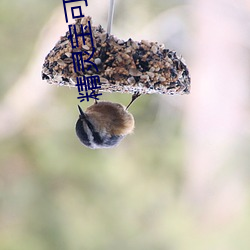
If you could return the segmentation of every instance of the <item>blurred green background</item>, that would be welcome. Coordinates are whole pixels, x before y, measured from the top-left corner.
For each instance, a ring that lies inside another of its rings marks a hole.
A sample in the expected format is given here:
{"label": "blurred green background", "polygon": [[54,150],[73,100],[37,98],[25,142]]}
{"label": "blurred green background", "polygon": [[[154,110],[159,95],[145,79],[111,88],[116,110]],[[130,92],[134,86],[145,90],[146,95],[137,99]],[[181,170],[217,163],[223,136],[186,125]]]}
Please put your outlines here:
{"label": "blurred green background", "polygon": [[[249,99],[250,33],[250,1],[216,0],[169,1],[161,0],[116,1],[113,34],[120,38],[146,39],[159,42],[183,55],[190,70],[192,81],[192,90],[190,96],[170,96],[148,95],[139,98],[129,111],[135,116],[136,126],[135,133],[129,136],[115,149],[91,150],[82,146],[75,135],[74,126],[78,117],[77,104],[77,89],[53,86],[41,80],[41,69],[44,58],[67,28],[64,16],[62,1],[49,1],[27,0],[13,1],[1,0],[0,5],[0,99],[0,250],[7,250],[106,250],[110,249],[159,250],[250,250],[250,188],[249,184],[250,170],[250,103]],[[106,28],[108,1],[92,0],[85,12],[93,17],[95,25],[100,24]],[[126,104],[130,101],[131,95],[103,93],[103,99]],[[91,103],[83,103],[84,110]]]}

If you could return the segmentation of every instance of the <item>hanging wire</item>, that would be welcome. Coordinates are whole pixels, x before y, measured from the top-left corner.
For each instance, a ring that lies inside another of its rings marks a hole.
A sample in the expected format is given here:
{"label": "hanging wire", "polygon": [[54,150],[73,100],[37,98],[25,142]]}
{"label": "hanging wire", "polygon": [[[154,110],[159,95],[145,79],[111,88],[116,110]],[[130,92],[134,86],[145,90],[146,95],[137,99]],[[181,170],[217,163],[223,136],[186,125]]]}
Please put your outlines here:
{"label": "hanging wire", "polygon": [[115,0],[110,0],[110,4],[109,8],[108,17],[107,32],[109,34],[111,34],[113,20],[114,10],[115,4]]}

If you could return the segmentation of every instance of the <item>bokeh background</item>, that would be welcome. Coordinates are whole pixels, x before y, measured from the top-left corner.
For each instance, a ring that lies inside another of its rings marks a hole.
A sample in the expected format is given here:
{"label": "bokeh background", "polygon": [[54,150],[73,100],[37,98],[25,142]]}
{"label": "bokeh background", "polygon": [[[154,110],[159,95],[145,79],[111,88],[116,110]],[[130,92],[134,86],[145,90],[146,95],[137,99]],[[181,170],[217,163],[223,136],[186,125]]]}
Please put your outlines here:
{"label": "bokeh background", "polygon": [[[135,132],[124,140],[116,149],[92,150],[82,147],[75,135],[74,127],[77,117],[77,90],[73,88],[53,86],[41,80],[41,69],[44,58],[57,41],[67,30],[62,1],[50,0],[21,0],[15,1],[1,0],[0,5],[0,204],[0,250],[108,250],[112,249],[127,250],[250,250],[250,244],[250,77],[250,0],[136,0],[116,0],[113,34],[122,39],[128,39],[157,41],[184,56],[192,78],[192,90],[189,96],[171,96],[149,95],[140,97],[130,109],[136,120]],[[85,12],[93,17],[95,25],[101,24],[106,27],[109,0],[91,0]],[[124,94],[103,94],[103,99],[127,104],[132,96]],[[91,103],[83,103],[84,110]]]}

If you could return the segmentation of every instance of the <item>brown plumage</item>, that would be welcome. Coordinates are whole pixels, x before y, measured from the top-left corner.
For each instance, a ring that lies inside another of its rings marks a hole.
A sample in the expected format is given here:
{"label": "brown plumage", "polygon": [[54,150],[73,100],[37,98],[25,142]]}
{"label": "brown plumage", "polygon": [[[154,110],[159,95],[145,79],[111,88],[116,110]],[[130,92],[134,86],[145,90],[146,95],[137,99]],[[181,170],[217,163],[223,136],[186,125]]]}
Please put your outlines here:
{"label": "brown plumage", "polygon": [[87,108],[85,112],[86,115],[95,127],[97,130],[101,132],[105,130],[108,133],[112,135],[126,135],[132,133],[132,132],[134,128],[134,120],[133,116],[129,113],[123,105],[106,101],[102,101],[95,104]]}
{"label": "brown plumage", "polygon": [[93,149],[102,148],[110,148],[115,146],[119,144],[122,139],[127,135],[133,132],[134,126],[134,118],[127,110],[123,105],[106,101],[102,101],[94,104],[87,108],[85,112],[78,106],[80,114],[76,124],[76,133],[79,139],[85,146]]}

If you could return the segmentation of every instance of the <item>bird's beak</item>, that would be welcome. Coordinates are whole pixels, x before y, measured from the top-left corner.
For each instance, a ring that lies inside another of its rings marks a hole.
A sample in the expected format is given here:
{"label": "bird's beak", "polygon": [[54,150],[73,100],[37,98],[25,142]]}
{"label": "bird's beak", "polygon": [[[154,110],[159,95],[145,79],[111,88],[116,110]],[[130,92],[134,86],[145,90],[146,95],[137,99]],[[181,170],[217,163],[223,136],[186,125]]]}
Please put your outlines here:
{"label": "bird's beak", "polygon": [[84,118],[85,119],[86,118],[85,114],[79,105],[78,106],[79,111],[80,115],[80,118]]}

